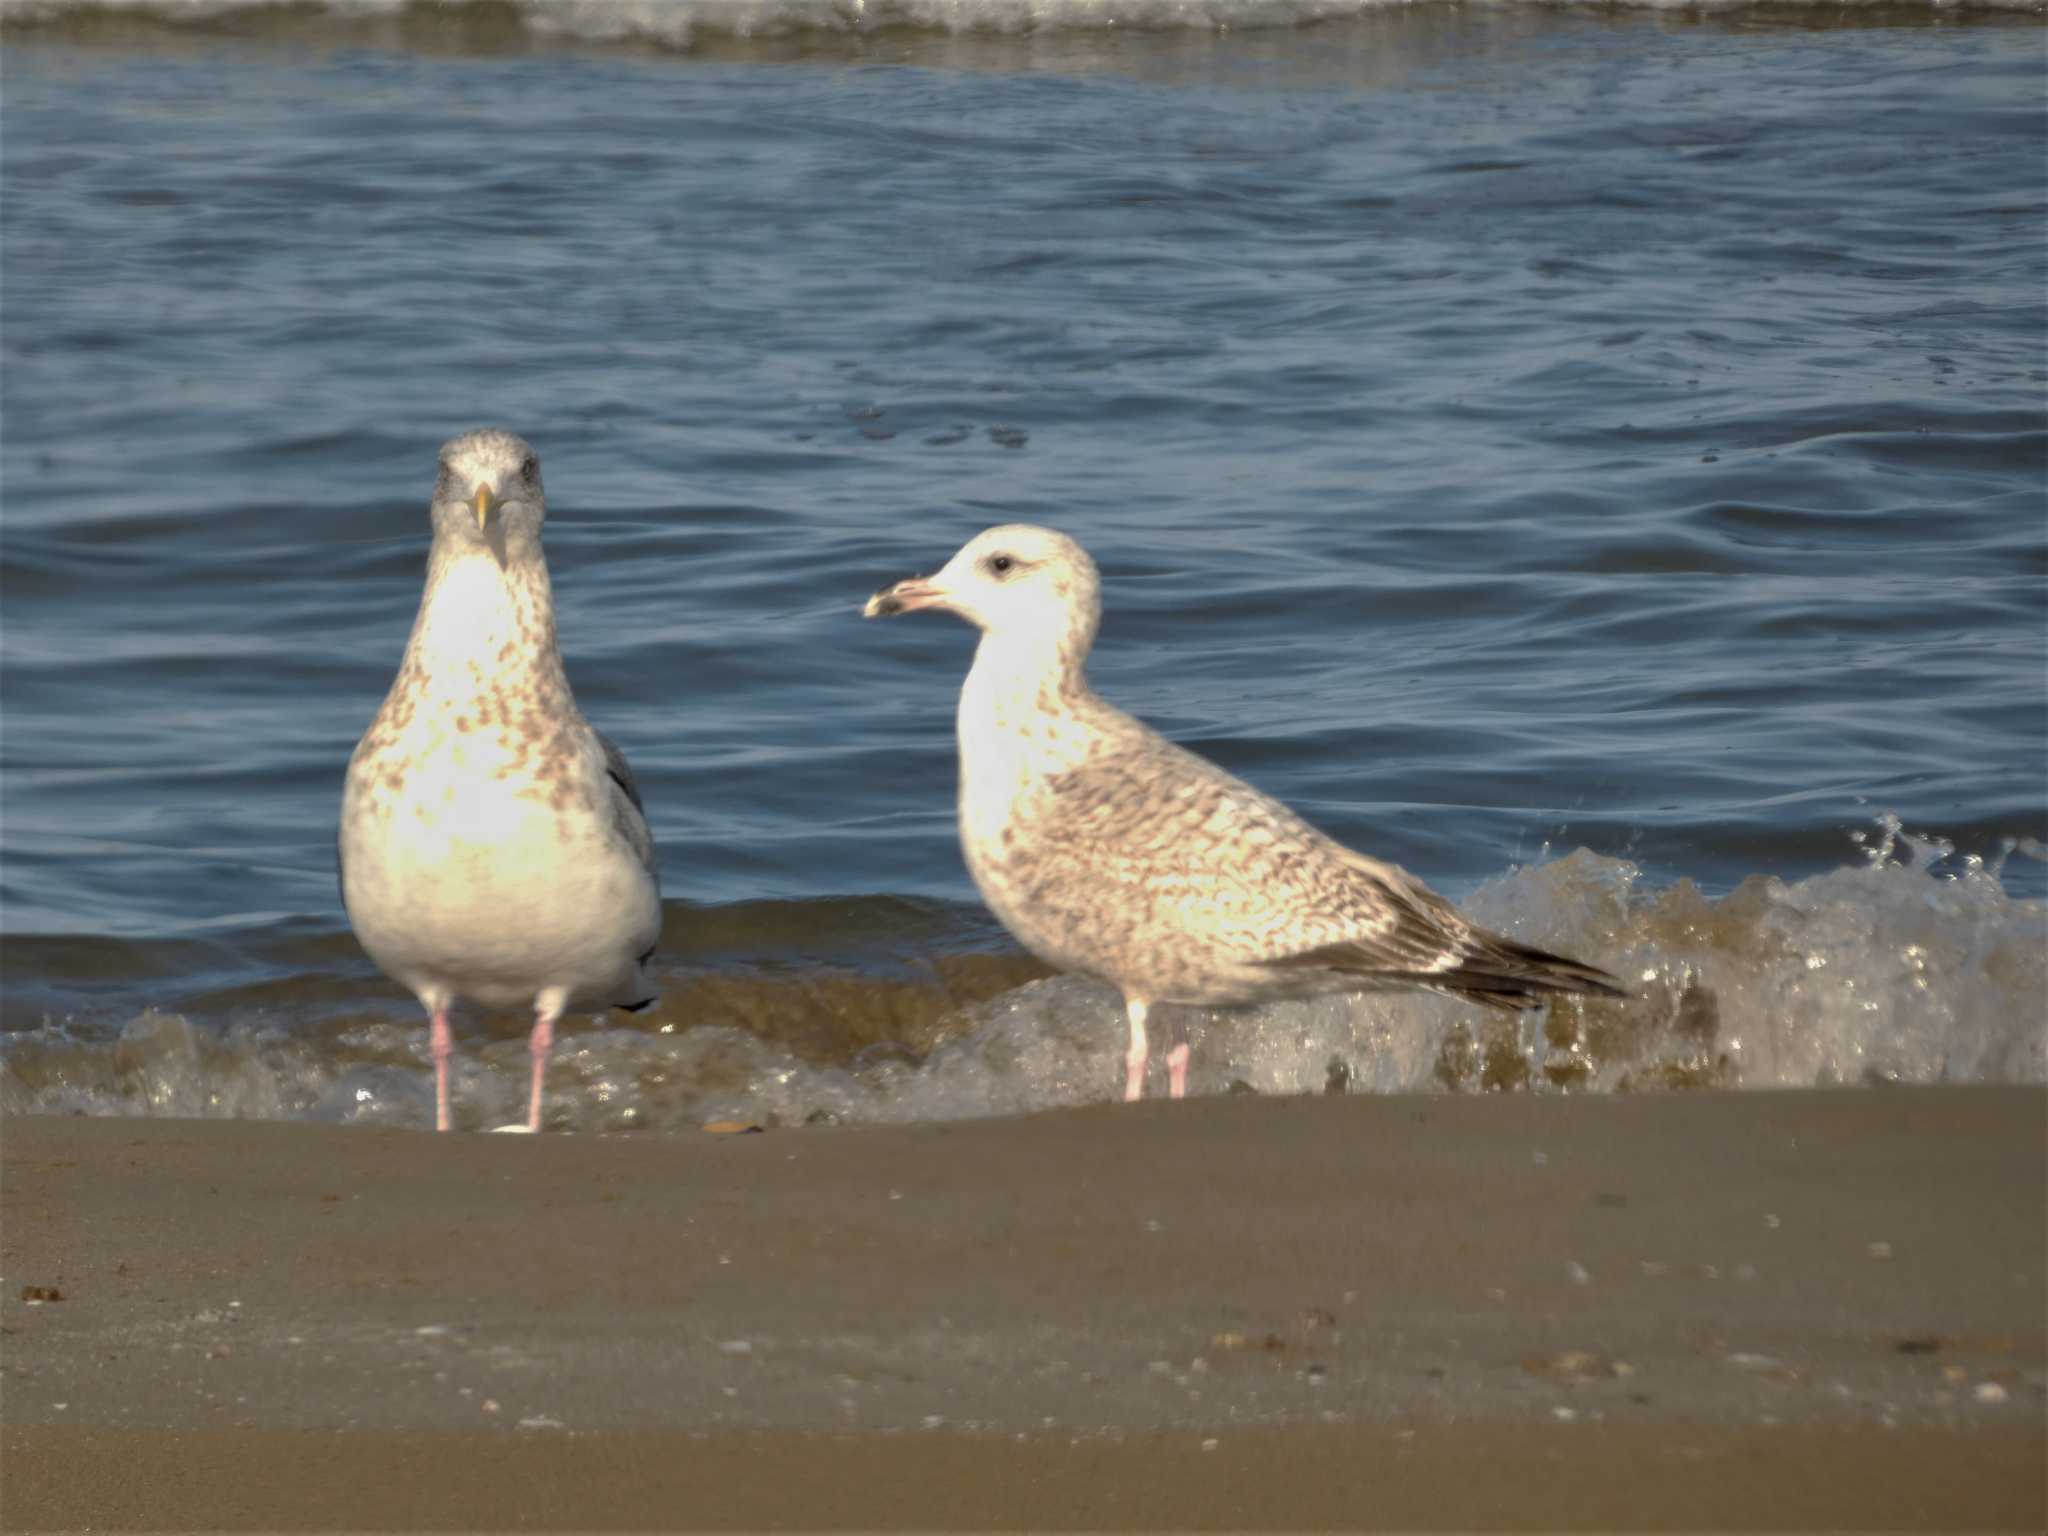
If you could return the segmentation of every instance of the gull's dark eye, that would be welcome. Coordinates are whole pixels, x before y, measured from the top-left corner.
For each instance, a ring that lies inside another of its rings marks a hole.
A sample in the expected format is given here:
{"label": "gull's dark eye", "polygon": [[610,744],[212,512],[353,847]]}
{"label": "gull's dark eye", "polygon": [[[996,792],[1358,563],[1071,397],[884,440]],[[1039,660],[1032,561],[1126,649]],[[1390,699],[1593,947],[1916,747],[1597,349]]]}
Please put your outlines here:
{"label": "gull's dark eye", "polygon": [[998,554],[989,558],[986,563],[988,569],[993,573],[999,576],[1007,574],[1013,567],[1014,563],[1013,558],[1005,554]]}
{"label": "gull's dark eye", "polygon": [[531,480],[537,475],[538,467],[536,458],[529,456],[522,463],[520,472],[523,478]]}

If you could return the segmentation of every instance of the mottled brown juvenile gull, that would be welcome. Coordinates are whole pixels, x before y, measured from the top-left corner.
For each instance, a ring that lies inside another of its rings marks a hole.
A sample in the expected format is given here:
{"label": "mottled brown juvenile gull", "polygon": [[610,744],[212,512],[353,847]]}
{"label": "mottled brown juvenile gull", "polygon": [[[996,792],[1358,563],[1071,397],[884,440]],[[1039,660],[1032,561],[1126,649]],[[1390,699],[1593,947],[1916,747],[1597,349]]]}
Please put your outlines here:
{"label": "mottled brown juvenile gull", "polygon": [[[1339,845],[1281,804],[1097,697],[1083,675],[1101,612],[1097,567],[1075,540],[1043,527],[1009,524],[978,534],[935,575],[885,586],[864,608],[871,619],[934,608],[961,616],[983,631],[958,706],[959,824],[966,863],[987,904],[1024,945],[1052,965],[1104,978],[1122,991],[1131,1025],[1124,1097],[1140,1098],[1147,1055],[1146,1015],[1155,1003],[1225,1006],[1317,994],[1419,988],[1511,1011],[1535,1006],[1546,992],[1624,994],[1605,971],[1478,929],[1407,872]],[[1189,1050],[1178,1025],[1168,1059],[1171,1096],[1183,1097]]]}
{"label": "mottled brown juvenile gull", "polygon": [[503,431],[478,431],[444,444],[431,509],[433,536],[420,608],[396,681],[349,762],[338,844],[343,900],[358,938],[382,970],[414,992],[431,1017],[438,1130],[449,1130],[450,1009],[458,997],[488,1009],[532,1008],[530,1100],[524,1130],[539,1130],[544,1075],[555,1023],[572,1004],[642,1008],[655,997],[646,971],[662,921],[654,848],[633,777],[618,749],[585,721],[573,698],[557,647],[550,581],[540,537],[545,511],[538,459],[524,440]]}

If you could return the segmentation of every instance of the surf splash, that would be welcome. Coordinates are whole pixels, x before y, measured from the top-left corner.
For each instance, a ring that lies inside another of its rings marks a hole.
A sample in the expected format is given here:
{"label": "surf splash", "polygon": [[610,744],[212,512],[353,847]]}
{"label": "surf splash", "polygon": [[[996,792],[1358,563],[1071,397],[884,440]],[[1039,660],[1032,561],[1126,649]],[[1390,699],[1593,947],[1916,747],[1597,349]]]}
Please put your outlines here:
{"label": "surf splash", "polygon": [[[1545,1012],[1509,1018],[1420,994],[1334,996],[1238,1011],[1181,1010],[1194,1052],[1191,1093],[1586,1092],[2048,1082],[2048,902],[2011,897],[2002,879],[2004,860],[1957,859],[1946,842],[1911,835],[1886,817],[1857,862],[1794,882],[1757,874],[1718,898],[1686,881],[1652,890],[1635,864],[1582,851],[1503,873],[1461,903],[1479,921],[1524,941],[1588,957],[1628,981],[1630,999],[1564,999]],[[550,1074],[550,1127],[584,1132],[687,1131],[721,1119],[766,1126],[954,1119],[1112,1100],[1120,1094],[1125,1018],[1114,990],[1086,978],[1048,975],[1023,956],[949,953],[925,913],[919,954],[905,955],[900,924],[859,964],[764,957],[753,933],[790,926],[780,907],[733,926],[728,945],[755,958],[671,974],[655,1017],[565,1029]],[[270,1118],[412,1126],[432,1123],[432,1074],[423,1019],[395,996],[371,1014],[332,1012],[338,991],[378,998],[377,984],[317,975],[271,990],[260,1008],[144,1008],[121,1021],[48,1018],[6,1034],[0,1054],[0,1112]],[[455,1093],[458,1125],[479,1129],[517,1119],[526,1074],[523,1019],[497,1036],[473,1023],[459,1033]],[[2041,859],[2042,848],[2016,843],[2007,854]]]}

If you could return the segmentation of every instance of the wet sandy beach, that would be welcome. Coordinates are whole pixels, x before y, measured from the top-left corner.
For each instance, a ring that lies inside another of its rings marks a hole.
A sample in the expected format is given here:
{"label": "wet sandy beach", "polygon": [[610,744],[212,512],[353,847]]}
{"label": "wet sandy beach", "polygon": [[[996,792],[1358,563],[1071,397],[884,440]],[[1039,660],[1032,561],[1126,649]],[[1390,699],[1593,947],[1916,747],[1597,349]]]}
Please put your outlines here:
{"label": "wet sandy beach", "polygon": [[695,1137],[485,1137],[281,1124],[12,1117],[4,1125],[5,1526],[10,1529],[946,1525],[1088,1527],[1460,1526],[2037,1528],[2043,1522],[2045,1107],[2039,1088],[1962,1088],[1653,1097],[1229,1099],[1093,1108],[982,1122]]}

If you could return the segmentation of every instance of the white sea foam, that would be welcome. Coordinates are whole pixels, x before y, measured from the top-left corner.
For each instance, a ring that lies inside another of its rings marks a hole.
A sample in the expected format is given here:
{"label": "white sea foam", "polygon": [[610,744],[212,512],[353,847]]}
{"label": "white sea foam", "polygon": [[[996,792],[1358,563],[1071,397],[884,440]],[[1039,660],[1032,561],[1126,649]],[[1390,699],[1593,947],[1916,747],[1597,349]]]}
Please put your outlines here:
{"label": "white sea foam", "polygon": [[[1419,994],[1322,998],[1228,1013],[1189,1009],[1183,1016],[1196,1046],[1191,1092],[1593,1091],[1705,1085],[1743,1089],[1957,1082],[2048,1083],[2048,902],[2009,897],[1996,867],[1952,859],[1945,844],[1908,835],[1887,819],[1860,862],[1794,882],[1759,875],[1715,899],[1686,884],[1649,891],[1635,865],[1582,852],[1504,873],[1463,904],[1479,920],[1529,942],[1585,956],[1621,974],[1638,994],[1624,1003],[1593,1000],[1513,1021]],[[582,1130],[685,1130],[719,1118],[792,1126],[814,1120],[903,1121],[960,1118],[1111,1100],[1120,1094],[1124,1034],[1117,994],[1089,979],[1059,976],[1016,988],[970,1010],[921,1061],[895,1052],[836,1066],[804,1061],[734,1026],[708,1025],[666,1033],[622,1026],[568,1034],[558,1046],[549,1092],[554,1123]],[[0,1111],[305,1119],[411,1125],[431,1124],[432,1074],[419,1021],[404,1015],[352,1027],[340,1053],[310,1045],[278,1020],[211,1031],[173,1014],[146,1011],[112,1045],[78,1040],[58,1025],[11,1036],[0,1072]],[[467,1036],[456,1060],[458,1121],[489,1126],[517,1116],[525,1078],[523,1037],[478,1044]]]}
{"label": "white sea foam", "polygon": [[[635,42],[682,51],[710,39],[772,38],[807,32],[863,34],[899,29],[954,35],[1030,35],[1127,30],[1227,31],[1295,27],[1423,3],[1427,0],[509,0],[444,0],[434,8],[437,25],[459,20],[465,8],[490,21],[508,15],[534,36],[592,42]],[[223,22],[260,15],[268,35],[293,25],[304,30],[402,19],[412,0],[139,0],[0,0],[0,21],[45,22],[94,13],[116,13],[172,25],[219,27]],[[1775,9],[1792,4],[1830,12],[1912,6],[1932,11],[1985,10],[2038,11],[2040,0],[1769,0]],[[1762,0],[1527,0],[1532,3],[1694,11],[1744,10]]]}

